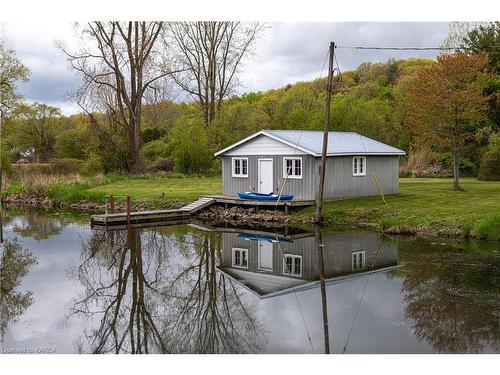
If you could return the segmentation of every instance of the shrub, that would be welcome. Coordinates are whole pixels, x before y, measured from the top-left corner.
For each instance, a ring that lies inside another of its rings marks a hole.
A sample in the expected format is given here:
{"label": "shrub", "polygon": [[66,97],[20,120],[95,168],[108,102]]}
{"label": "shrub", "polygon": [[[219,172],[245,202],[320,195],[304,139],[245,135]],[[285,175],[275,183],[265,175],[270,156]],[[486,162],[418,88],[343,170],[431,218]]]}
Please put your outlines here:
{"label": "shrub", "polygon": [[84,128],[75,128],[65,131],[61,131],[58,136],[54,146],[57,157],[60,158],[84,159],[88,156],[87,149],[90,138],[90,135],[88,130]]}
{"label": "shrub", "polygon": [[13,165],[14,170],[13,179],[20,180],[27,176],[40,175],[50,175],[52,171],[52,167],[51,164],[43,163],[35,163],[31,164],[19,164]]}
{"label": "shrub", "polygon": [[146,144],[152,141],[158,140],[161,136],[162,135],[159,129],[151,127],[152,128],[147,128],[142,131],[141,134],[142,139],[145,144]]}
{"label": "shrub", "polygon": [[2,171],[4,171],[7,175],[11,175],[13,173],[13,169],[12,165],[10,161],[11,157],[9,150],[3,142],[1,142],[0,145],[0,163]]}
{"label": "shrub", "polygon": [[[477,174],[477,167],[473,162],[466,158],[460,156],[459,165],[459,170],[461,175],[466,176],[471,176]],[[448,170],[452,170],[452,157],[450,153],[445,153],[440,155],[439,161],[443,168]]]}
{"label": "shrub", "polygon": [[481,160],[479,172],[479,179],[486,180],[496,181],[500,180],[500,143],[493,148],[486,152],[484,154]]}
{"label": "shrub", "polygon": [[189,174],[198,173],[205,173],[213,167],[213,158],[211,150],[210,152],[207,133],[203,126],[196,122],[196,119],[186,119],[183,121],[178,121],[173,129],[171,146],[172,145],[176,162],[176,169],[180,172]]}
{"label": "shrub", "polygon": [[175,160],[172,156],[164,159],[158,159],[155,163],[154,168],[157,170],[165,172],[170,172],[174,170],[175,166]]}
{"label": "shrub", "polygon": [[100,158],[96,156],[92,156],[92,157],[85,161],[82,166],[80,172],[85,175],[96,175],[94,174],[102,173],[104,169],[103,164]]}
{"label": "shrub", "polygon": [[65,175],[63,174],[77,173],[82,169],[83,161],[79,159],[69,158],[62,158],[58,159],[54,159],[51,163],[51,174],[60,174]]}
{"label": "shrub", "polygon": [[418,149],[414,147],[411,147],[405,160],[400,163],[399,174],[402,177],[435,177],[445,175],[446,172],[438,161],[436,155],[428,149],[422,148]]}
{"label": "shrub", "polygon": [[477,224],[474,229],[474,233],[478,238],[483,239],[496,240],[500,240],[500,214],[496,214],[485,219]]}
{"label": "shrub", "polygon": [[146,161],[155,161],[160,158],[165,158],[169,156],[170,152],[169,145],[161,140],[154,140],[144,145],[142,149],[142,155]]}

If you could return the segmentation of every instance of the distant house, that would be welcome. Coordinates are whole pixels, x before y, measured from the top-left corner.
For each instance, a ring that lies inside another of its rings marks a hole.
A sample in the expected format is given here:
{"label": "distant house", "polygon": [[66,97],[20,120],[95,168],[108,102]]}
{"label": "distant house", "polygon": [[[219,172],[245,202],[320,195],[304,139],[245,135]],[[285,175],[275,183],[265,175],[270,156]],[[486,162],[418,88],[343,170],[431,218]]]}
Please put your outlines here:
{"label": "distant house", "polygon": [[[319,169],[322,149],[323,131],[272,130],[262,130],[214,154],[222,158],[223,195],[232,195],[244,191],[254,191],[260,193],[278,193],[295,195],[296,199],[313,200],[317,195],[319,184]],[[404,151],[353,132],[329,132],[324,198],[330,200],[354,197],[370,196],[379,194],[373,175],[377,176],[384,194],[393,194],[399,191],[398,173],[399,169],[399,156],[406,155]]]}

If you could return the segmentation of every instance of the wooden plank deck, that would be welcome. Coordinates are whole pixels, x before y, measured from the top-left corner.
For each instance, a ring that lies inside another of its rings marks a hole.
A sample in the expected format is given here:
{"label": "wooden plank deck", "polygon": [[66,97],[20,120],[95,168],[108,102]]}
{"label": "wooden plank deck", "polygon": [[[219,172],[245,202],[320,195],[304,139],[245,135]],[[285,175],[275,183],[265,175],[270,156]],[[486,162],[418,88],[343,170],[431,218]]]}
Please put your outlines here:
{"label": "wooden plank deck", "polygon": [[[189,210],[185,210],[181,209],[154,210],[144,211],[130,212],[130,220],[131,224],[139,224],[151,222],[155,222],[158,223],[186,219],[191,217],[191,213]],[[104,226],[113,225],[127,225],[127,212],[122,212],[120,213],[109,214],[91,215],[91,226],[98,225]]]}
{"label": "wooden plank deck", "polygon": [[[153,210],[130,212],[130,225],[136,225],[150,223],[167,224],[189,219],[199,211],[213,204],[220,204],[246,206],[261,207],[284,207],[286,213],[289,207],[302,207],[314,205],[314,201],[310,200],[304,200],[282,201],[278,202],[272,201],[267,201],[245,200],[235,196],[213,195],[208,196],[200,196],[198,200],[178,209]],[[127,222],[127,212],[119,212],[121,213],[91,215],[91,227],[107,227],[111,226],[115,227],[126,226]]]}
{"label": "wooden plank deck", "polygon": [[300,207],[311,206],[315,204],[315,200],[307,200],[295,199],[291,201],[279,201],[278,203],[275,201],[266,201],[254,200],[242,199],[236,196],[218,195],[206,195],[200,197],[210,198],[214,199],[217,203],[237,205],[246,206],[273,206],[286,207],[284,206],[293,207]]}
{"label": "wooden plank deck", "polygon": [[216,202],[214,198],[206,197],[200,197],[199,199],[181,208],[181,210],[189,210],[192,214]]}

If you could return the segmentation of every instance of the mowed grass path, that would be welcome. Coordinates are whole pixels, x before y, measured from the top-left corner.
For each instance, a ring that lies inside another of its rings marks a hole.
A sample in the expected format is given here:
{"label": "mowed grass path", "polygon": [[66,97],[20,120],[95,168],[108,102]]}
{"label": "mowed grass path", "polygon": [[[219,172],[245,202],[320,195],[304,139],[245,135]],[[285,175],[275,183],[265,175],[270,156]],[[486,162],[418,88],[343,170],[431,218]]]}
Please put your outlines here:
{"label": "mowed grass path", "polygon": [[[125,177],[119,178],[115,178],[116,180],[93,188],[88,191],[93,192],[98,192],[116,196],[123,196],[130,195],[132,199],[146,202],[159,200],[176,201],[183,203],[187,203],[196,199],[201,195],[222,193],[221,176],[211,176],[209,177],[180,177],[158,178],[129,178]],[[165,198],[161,197],[164,192]]]}
{"label": "mowed grass path", "polygon": [[[384,205],[380,197],[359,198],[326,203],[323,211],[325,223],[331,225],[345,225],[354,226],[364,223],[370,224],[377,223],[382,226],[399,225],[408,225],[448,231],[460,230],[467,231],[473,228],[475,224],[489,217],[500,215],[500,182],[481,181],[471,178],[461,178],[462,191],[455,191],[452,187],[452,180],[447,178],[400,178],[400,193],[392,196],[386,196],[387,205]],[[298,213],[296,219],[307,220],[313,217],[314,211],[309,208]]]}

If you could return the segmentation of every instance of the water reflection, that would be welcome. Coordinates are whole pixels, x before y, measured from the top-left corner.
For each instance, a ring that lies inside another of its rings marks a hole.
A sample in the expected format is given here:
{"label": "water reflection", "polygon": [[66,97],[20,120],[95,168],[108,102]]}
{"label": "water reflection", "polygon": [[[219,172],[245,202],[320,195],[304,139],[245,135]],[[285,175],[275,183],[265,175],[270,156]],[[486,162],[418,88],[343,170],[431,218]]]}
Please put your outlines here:
{"label": "water reflection", "polygon": [[0,262],[0,343],[3,342],[4,335],[8,322],[13,322],[23,314],[33,301],[33,295],[31,291],[18,291],[22,278],[26,276],[31,268],[37,264],[37,260],[30,251],[21,247],[15,239],[12,240],[6,240],[3,244]]}
{"label": "water reflection", "polygon": [[415,333],[419,338],[428,342],[439,352],[451,352],[474,353],[481,352],[488,346],[494,347],[498,351],[500,347],[500,258],[495,251],[499,246],[495,244],[485,245],[483,251],[474,250],[474,245],[466,242],[449,244],[445,247],[435,244],[431,246],[419,246],[420,252],[412,251],[416,244],[422,244],[421,239],[411,243],[402,242],[405,264],[403,287],[407,315],[415,321],[414,327]]}
{"label": "water reflection", "polygon": [[[227,231],[219,228],[222,238],[222,247],[221,270],[240,282],[244,286],[261,298],[269,298],[317,286],[317,282],[321,280],[321,268],[323,268],[323,279],[331,281],[339,281],[348,276],[379,269],[386,269],[398,265],[398,249],[395,243],[381,239],[377,232],[343,233],[336,232],[319,234],[309,233],[288,236],[271,233],[253,233],[249,231],[240,232],[232,229]],[[323,251],[318,251],[320,243]]]}
{"label": "water reflection", "polygon": [[499,243],[459,242],[433,243],[427,240],[396,241],[372,232],[321,232],[318,227],[310,232],[296,229],[216,227],[204,224],[135,229],[128,231],[92,231],[67,219],[34,214],[5,216],[6,238],[0,271],[1,334],[6,348],[54,344],[57,352],[106,353],[211,353],[308,352],[337,353],[500,352],[500,247]]}
{"label": "water reflection", "polygon": [[229,353],[258,352],[262,333],[252,313],[252,309],[240,299],[240,293],[232,281],[216,271],[218,239],[213,233],[190,233],[178,238],[163,235],[160,230],[148,230],[141,233],[138,229],[132,229],[128,234],[124,231],[110,232],[95,232],[89,241],[82,243],[83,261],[76,272],[78,279],[85,287],[85,294],[75,302],[74,313],[90,317],[92,322],[100,321],[99,326],[87,329],[85,336],[78,343],[80,351],[98,353],[114,352],[147,353]]}

